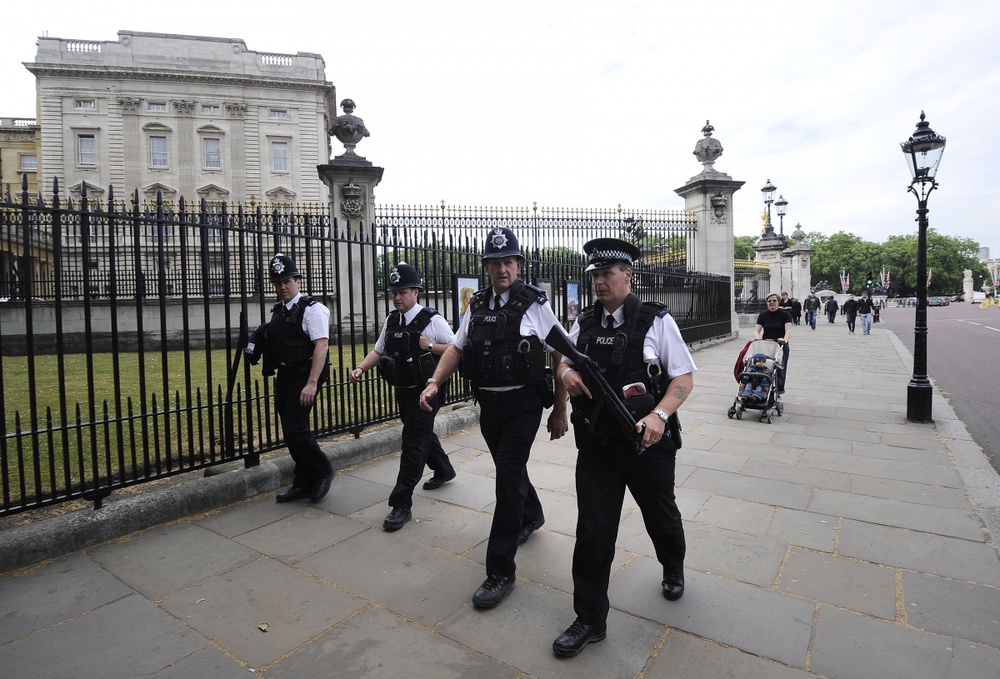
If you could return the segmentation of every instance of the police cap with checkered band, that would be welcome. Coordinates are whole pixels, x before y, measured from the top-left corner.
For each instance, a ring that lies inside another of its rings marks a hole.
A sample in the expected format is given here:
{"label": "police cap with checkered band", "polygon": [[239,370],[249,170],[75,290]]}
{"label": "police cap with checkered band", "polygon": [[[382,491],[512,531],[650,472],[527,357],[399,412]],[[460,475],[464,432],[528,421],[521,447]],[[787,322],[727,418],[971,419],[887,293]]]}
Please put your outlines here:
{"label": "police cap with checkered band", "polygon": [[640,257],[640,251],[636,246],[621,239],[609,238],[599,238],[587,242],[583,247],[584,252],[589,256],[586,272],[609,267],[621,263],[632,266],[634,261]]}

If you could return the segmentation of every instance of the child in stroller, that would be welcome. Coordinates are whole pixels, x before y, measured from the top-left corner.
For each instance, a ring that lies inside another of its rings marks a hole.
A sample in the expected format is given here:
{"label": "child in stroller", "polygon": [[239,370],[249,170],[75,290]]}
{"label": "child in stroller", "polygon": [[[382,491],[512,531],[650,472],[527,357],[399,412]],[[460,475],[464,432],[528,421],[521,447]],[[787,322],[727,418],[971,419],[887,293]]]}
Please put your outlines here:
{"label": "child in stroller", "polygon": [[775,414],[780,417],[783,412],[783,404],[777,388],[778,371],[784,369],[781,362],[782,346],[774,340],[750,340],[740,353],[734,366],[734,377],[738,384],[737,392],[732,405],[727,412],[729,418],[741,419],[747,410],[759,411],[759,421],[772,423]]}
{"label": "child in stroller", "polygon": [[740,396],[744,403],[759,402],[765,402],[772,383],[770,376],[771,372],[767,364],[767,357],[762,352],[753,355],[749,369],[741,374],[740,379],[741,389]]}

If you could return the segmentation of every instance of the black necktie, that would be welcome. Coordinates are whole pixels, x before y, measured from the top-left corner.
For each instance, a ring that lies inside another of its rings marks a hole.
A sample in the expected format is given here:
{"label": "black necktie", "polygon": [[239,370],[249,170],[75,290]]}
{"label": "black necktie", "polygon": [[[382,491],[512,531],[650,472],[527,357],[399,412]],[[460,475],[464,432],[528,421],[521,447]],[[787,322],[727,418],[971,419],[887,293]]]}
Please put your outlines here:
{"label": "black necktie", "polygon": [[502,298],[498,295],[495,299],[495,305],[494,307],[496,311],[502,310],[503,304]]}
{"label": "black necktie", "polygon": [[609,314],[606,318],[606,328],[609,330],[613,330],[615,327],[615,321],[613,315]]}

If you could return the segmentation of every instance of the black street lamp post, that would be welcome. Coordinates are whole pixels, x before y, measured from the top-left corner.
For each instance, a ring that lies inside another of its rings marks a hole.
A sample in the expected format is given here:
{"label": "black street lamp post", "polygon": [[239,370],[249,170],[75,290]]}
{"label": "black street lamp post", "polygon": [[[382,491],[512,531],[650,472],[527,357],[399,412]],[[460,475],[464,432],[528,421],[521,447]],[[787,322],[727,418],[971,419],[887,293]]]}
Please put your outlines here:
{"label": "black street lamp post", "polygon": [[932,387],[927,374],[927,241],[928,215],[927,200],[930,193],[938,187],[935,177],[946,143],[946,138],[935,133],[925,120],[925,115],[922,111],[914,134],[905,142],[901,143],[912,177],[908,191],[916,196],[918,203],[917,213],[918,231],[917,260],[917,303],[914,332],[914,348],[913,373],[907,389],[907,420],[913,422],[932,422]]}

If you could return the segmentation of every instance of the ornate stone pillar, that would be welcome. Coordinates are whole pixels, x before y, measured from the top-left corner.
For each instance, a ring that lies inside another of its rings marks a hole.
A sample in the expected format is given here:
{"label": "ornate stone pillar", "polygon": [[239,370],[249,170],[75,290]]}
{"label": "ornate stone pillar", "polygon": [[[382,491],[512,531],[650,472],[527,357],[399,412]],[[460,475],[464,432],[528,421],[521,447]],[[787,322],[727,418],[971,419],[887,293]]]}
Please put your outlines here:
{"label": "ornate stone pillar", "polygon": [[798,223],[790,238],[796,243],[782,253],[784,265],[782,269],[781,282],[782,290],[788,291],[790,298],[797,298],[800,302],[807,296],[811,288],[811,256],[815,250],[802,242],[806,235]]}
{"label": "ornate stone pillar", "polygon": [[674,191],[685,199],[685,209],[694,213],[697,219],[697,231],[695,237],[694,252],[688,251],[688,266],[694,270],[728,276],[731,280],[730,301],[733,334],[738,333],[739,321],[735,311],[735,296],[732,284],[734,276],[733,245],[733,194],[741,188],[745,182],[733,180],[729,175],[715,170],[714,163],[724,152],[720,142],[711,136],[714,129],[707,120],[706,125],[702,128],[703,138],[697,142],[693,153],[704,168],[702,172],[689,179],[685,185]]}
{"label": "ornate stone pillar", "polygon": [[[346,99],[340,103],[345,114],[334,119],[329,133],[344,144],[346,152],[332,159],[329,164],[318,166],[319,176],[328,188],[331,225],[340,234],[349,234],[351,242],[338,248],[337,314],[340,322],[353,335],[378,333],[380,329],[376,312],[378,293],[375,289],[374,264],[371,248],[361,246],[359,242],[371,242],[375,227],[374,189],[380,181],[384,170],[356,153],[354,149],[360,140],[370,135],[362,120],[352,114],[356,106],[352,100]],[[373,280],[359,280],[362,272],[370,276]]]}

